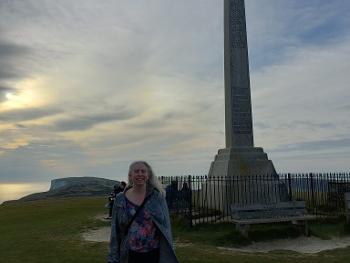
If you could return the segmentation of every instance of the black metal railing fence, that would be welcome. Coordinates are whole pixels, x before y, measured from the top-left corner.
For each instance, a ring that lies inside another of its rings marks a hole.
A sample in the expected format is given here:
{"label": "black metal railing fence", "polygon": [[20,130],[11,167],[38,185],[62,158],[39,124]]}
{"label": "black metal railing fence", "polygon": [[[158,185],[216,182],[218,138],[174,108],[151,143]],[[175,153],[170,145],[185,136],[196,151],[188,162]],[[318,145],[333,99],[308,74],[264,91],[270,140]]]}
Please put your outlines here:
{"label": "black metal railing fence", "polygon": [[166,198],[170,213],[182,216],[190,221],[190,225],[194,224],[220,221],[230,221],[230,204],[270,203],[274,203],[286,201],[299,200],[305,201],[309,213],[320,216],[339,216],[344,214],[344,192],[350,192],[350,173],[305,173],[295,174],[287,173],[273,176],[269,175],[239,176],[219,176],[215,177],[201,176],[192,176],[160,177],[161,181],[165,187],[166,193]]}

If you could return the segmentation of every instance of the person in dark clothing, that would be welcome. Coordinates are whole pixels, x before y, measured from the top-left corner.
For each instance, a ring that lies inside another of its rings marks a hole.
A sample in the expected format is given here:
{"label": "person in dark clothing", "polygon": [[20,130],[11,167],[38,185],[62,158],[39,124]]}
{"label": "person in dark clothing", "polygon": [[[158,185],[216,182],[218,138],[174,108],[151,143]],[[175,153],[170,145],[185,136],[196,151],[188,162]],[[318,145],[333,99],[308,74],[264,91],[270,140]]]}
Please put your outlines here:
{"label": "person in dark clothing", "polygon": [[115,196],[119,193],[124,191],[124,190],[126,186],[126,182],[123,181],[121,182],[117,185],[114,186],[114,192]]}
{"label": "person in dark clothing", "polygon": [[113,203],[114,205],[115,196],[116,196],[114,192],[115,191],[112,191],[108,198],[108,205],[109,213],[108,218],[111,218],[112,217]]}
{"label": "person in dark clothing", "polygon": [[180,205],[182,209],[188,209],[190,207],[191,201],[191,191],[190,187],[189,187],[187,182],[184,182],[182,186],[182,188],[179,193]]}
{"label": "person in dark clothing", "polygon": [[171,209],[175,208],[178,195],[178,182],[176,181],[171,181],[171,184],[167,186],[165,190],[166,192],[166,198],[167,204],[169,209]]}
{"label": "person in dark clothing", "polygon": [[113,190],[109,196],[108,198],[108,202],[109,214],[108,218],[111,218],[112,216],[112,212],[115,198],[118,193],[123,192],[126,186],[126,182],[122,181],[117,185],[115,185]]}

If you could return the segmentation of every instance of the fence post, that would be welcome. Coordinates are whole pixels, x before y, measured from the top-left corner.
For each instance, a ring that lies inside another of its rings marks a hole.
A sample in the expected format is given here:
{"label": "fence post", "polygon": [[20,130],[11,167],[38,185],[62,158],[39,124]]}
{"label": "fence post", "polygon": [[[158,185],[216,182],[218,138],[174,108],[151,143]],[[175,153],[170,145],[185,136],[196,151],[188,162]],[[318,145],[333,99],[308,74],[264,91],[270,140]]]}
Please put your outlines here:
{"label": "fence post", "polygon": [[188,178],[188,183],[190,191],[189,194],[190,194],[189,199],[189,213],[190,227],[193,227],[192,218],[192,184],[191,175],[189,175]]}
{"label": "fence post", "polygon": [[287,176],[288,182],[289,197],[289,201],[292,201],[293,199],[292,189],[291,184],[291,174],[289,173],[287,174],[288,178]]}
{"label": "fence post", "polygon": [[315,203],[314,192],[314,188],[313,175],[311,172],[309,175],[310,180],[311,194],[311,198],[312,210],[315,210]]}

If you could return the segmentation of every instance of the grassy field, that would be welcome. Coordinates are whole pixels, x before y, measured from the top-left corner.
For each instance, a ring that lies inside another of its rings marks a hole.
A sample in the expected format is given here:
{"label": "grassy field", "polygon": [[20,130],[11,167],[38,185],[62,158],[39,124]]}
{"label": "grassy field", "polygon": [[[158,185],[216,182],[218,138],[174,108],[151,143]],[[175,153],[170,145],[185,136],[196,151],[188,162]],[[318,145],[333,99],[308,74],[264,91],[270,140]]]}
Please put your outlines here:
{"label": "grassy field", "polygon": [[[98,228],[107,224],[93,218],[98,214],[106,213],[105,198],[78,198],[74,199],[67,199],[10,204],[0,206],[0,262],[12,263],[23,262],[29,263],[52,262],[68,263],[93,262],[106,262],[108,243],[102,243],[86,242],[81,239],[81,234],[90,229]],[[208,263],[239,262],[251,263],[256,262],[281,262],[285,263],[294,262],[300,263],[305,262],[325,263],[338,262],[349,262],[350,256],[350,248],[333,250],[311,255],[305,255],[288,251],[276,251],[269,253],[260,253],[250,254],[217,249],[218,246],[235,247],[247,244],[252,241],[260,241],[277,238],[294,237],[300,235],[296,228],[286,225],[276,225],[265,227],[258,226],[253,228],[250,234],[252,240],[246,240],[239,235],[231,224],[209,225],[204,225],[191,228],[185,226],[178,220],[174,220],[173,231],[177,246],[176,250],[181,263]],[[332,235],[345,235],[343,223],[329,222],[317,222],[310,227],[313,234],[322,238],[328,238]]]}

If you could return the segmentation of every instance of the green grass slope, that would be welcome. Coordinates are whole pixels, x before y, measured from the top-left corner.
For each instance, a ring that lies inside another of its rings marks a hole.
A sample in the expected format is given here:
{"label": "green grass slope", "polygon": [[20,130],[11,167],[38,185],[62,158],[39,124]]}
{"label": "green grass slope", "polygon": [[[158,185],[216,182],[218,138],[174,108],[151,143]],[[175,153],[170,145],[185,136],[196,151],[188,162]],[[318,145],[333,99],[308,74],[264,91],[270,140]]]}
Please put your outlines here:
{"label": "green grass slope", "polygon": [[[93,218],[97,215],[106,213],[105,198],[72,198],[68,199],[47,200],[22,203],[13,203],[0,206],[0,262],[13,263],[21,262],[32,263],[55,263],[106,262],[108,250],[108,243],[97,243],[82,241],[81,234],[88,230],[109,225]],[[253,263],[258,262],[282,262],[286,263],[293,262],[303,263],[309,262],[313,263],[350,262],[350,248],[333,250],[311,255],[305,255],[293,252],[279,251],[268,253],[260,253],[250,254],[217,249],[218,246],[234,247],[251,242],[244,239],[234,230],[234,226],[230,224],[210,225],[204,225],[192,228],[186,227],[179,222],[174,222],[173,231],[177,246],[176,250],[181,263],[212,263],[235,262]],[[253,228],[251,233],[252,239],[257,241],[298,235],[293,228],[283,225],[263,227],[258,226]],[[313,225],[311,230],[316,235],[326,238],[331,234],[337,233],[342,234],[343,225],[339,224],[321,222]]]}
{"label": "green grass slope", "polygon": [[93,221],[94,215],[105,212],[104,204],[105,198],[78,198],[75,199],[48,200],[13,204],[6,206],[0,206],[0,262],[12,263],[19,262],[37,263],[60,262],[105,262],[107,250],[106,244],[93,243],[83,242],[80,237],[81,233],[92,227],[97,227],[100,223]]}

